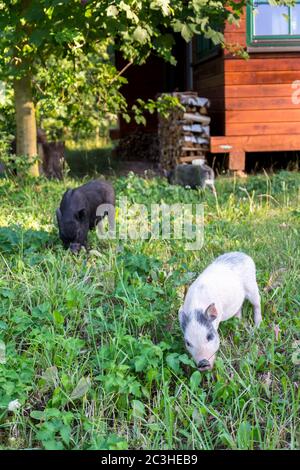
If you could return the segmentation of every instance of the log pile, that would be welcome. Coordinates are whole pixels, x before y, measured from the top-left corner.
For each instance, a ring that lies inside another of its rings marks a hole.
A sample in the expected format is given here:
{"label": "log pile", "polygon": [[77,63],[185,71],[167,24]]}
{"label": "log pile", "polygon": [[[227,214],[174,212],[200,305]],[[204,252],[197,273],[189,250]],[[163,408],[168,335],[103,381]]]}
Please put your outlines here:
{"label": "log pile", "polygon": [[208,99],[199,97],[196,92],[176,92],[171,95],[177,97],[184,109],[178,107],[171,110],[170,115],[166,118],[159,114],[158,130],[158,134],[160,157],[160,163],[163,168],[170,169],[181,163],[190,163],[196,159],[204,159],[209,149],[210,129],[210,118],[208,115],[208,110],[210,103]]}
{"label": "log pile", "polygon": [[157,133],[148,133],[138,130],[131,134],[119,140],[118,146],[116,148],[116,153],[120,159],[128,161],[136,161],[145,160],[151,162],[158,162],[159,153]]}

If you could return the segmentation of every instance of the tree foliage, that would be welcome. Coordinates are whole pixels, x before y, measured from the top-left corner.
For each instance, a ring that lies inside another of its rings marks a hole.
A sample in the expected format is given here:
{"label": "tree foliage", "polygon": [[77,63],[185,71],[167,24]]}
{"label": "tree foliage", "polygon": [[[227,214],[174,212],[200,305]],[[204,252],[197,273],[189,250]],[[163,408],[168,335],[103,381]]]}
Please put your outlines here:
{"label": "tree foliage", "polygon": [[[120,86],[125,82],[110,60],[109,51],[119,51],[129,63],[143,63],[151,53],[157,55],[174,64],[175,60],[172,49],[174,44],[174,34],[180,34],[188,43],[194,35],[203,34],[215,43],[225,45],[222,30],[225,21],[236,23],[247,1],[245,0],[89,0],[0,0],[0,80],[6,81],[8,90],[13,82],[25,75],[30,77],[39,121],[44,125],[53,138],[59,138],[66,133],[73,136],[85,135],[90,132],[97,126],[107,124],[121,111],[128,118],[125,101],[120,92]],[[143,122],[140,111],[141,107],[138,103],[136,107],[138,121]],[[291,3],[293,0],[287,0],[282,3]]]}
{"label": "tree foliage", "polygon": [[105,133],[110,125],[115,122],[119,112],[126,113],[126,102],[119,88],[126,82],[125,78],[116,75],[116,70],[109,55],[107,40],[99,44],[94,52],[84,53],[81,48],[71,57],[65,57],[57,61],[53,54],[46,60],[46,67],[40,67],[34,79],[36,85],[34,97],[37,104],[37,118],[41,127],[45,129],[52,140],[58,140],[64,138],[82,139],[93,134],[96,130],[101,134]]}

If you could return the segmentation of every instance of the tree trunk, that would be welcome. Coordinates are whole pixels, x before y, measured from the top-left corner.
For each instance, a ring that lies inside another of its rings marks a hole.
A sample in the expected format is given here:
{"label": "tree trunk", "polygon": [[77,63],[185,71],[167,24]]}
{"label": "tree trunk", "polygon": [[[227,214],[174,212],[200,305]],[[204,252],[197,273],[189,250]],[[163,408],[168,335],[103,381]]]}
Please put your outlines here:
{"label": "tree trunk", "polygon": [[[17,134],[16,138],[17,142],[16,151],[17,155],[28,157],[29,162],[35,159],[38,155],[37,144],[37,134],[35,112],[32,96],[31,83],[30,76],[26,76],[21,79],[15,80],[14,84],[15,100],[16,120]],[[39,176],[39,171],[38,162],[34,162],[30,167],[29,173],[33,176]]]}

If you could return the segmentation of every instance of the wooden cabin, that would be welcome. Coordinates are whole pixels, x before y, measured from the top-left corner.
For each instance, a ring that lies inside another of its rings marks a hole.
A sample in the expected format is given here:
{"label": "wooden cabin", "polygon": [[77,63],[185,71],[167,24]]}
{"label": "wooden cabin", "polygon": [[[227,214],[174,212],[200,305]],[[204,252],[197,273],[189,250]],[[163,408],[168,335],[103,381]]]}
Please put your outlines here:
{"label": "wooden cabin", "polygon": [[229,52],[215,47],[208,41],[202,38],[194,39],[193,50],[193,89],[211,100],[210,114],[212,118],[211,153],[229,153],[229,169],[234,170],[245,170],[245,156],[247,152],[260,152],[300,150],[300,3],[294,7],[278,6],[270,6],[267,0],[256,0],[246,8],[238,26],[227,24],[225,30],[225,41],[230,44],[238,43],[249,53],[249,60],[235,57]]}
{"label": "wooden cabin", "polygon": [[[208,40],[198,35],[189,46],[182,39],[177,37],[176,54],[178,62],[177,67],[173,67],[156,58],[152,58],[142,67],[132,66],[125,75],[130,80],[124,89],[124,94],[130,105],[138,98],[154,98],[157,93],[179,90],[192,90],[211,100],[211,107],[209,113],[211,117],[211,140],[210,149],[212,154],[229,154],[229,170],[245,170],[245,157],[247,152],[255,152],[296,151],[300,149],[300,0],[293,7],[281,6],[271,6],[267,0],[252,0],[246,8],[238,26],[227,24],[225,28],[225,39],[227,44],[240,44],[250,57],[246,60],[234,55],[230,47],[224,51],[221,47],[216,47]],[[123,137],[136,130],[138,126],[132,121],[129,125],[121,119],[117,137]],[[144,132],[153,131],[158,122],[152,116]],[[120,63],[117,68],[121,69],[124,64]]]}

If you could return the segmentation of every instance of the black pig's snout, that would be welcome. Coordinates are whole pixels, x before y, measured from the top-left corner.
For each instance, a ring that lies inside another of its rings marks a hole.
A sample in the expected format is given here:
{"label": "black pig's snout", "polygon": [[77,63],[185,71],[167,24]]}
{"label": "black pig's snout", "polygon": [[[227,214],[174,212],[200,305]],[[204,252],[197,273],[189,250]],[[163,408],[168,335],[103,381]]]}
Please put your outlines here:
{"label": "black pig's snout", "polygon": [[82,247],[83,246],[79,243],[71,243],[70,246],[69,246],[72,253],[79,253]]}
{"label": "black pig's snout", "polygon": [[198,367],[201,370],[205,370],[210,369],[210,364],[208,360],[204,359],[200,361],[199,360]]}

